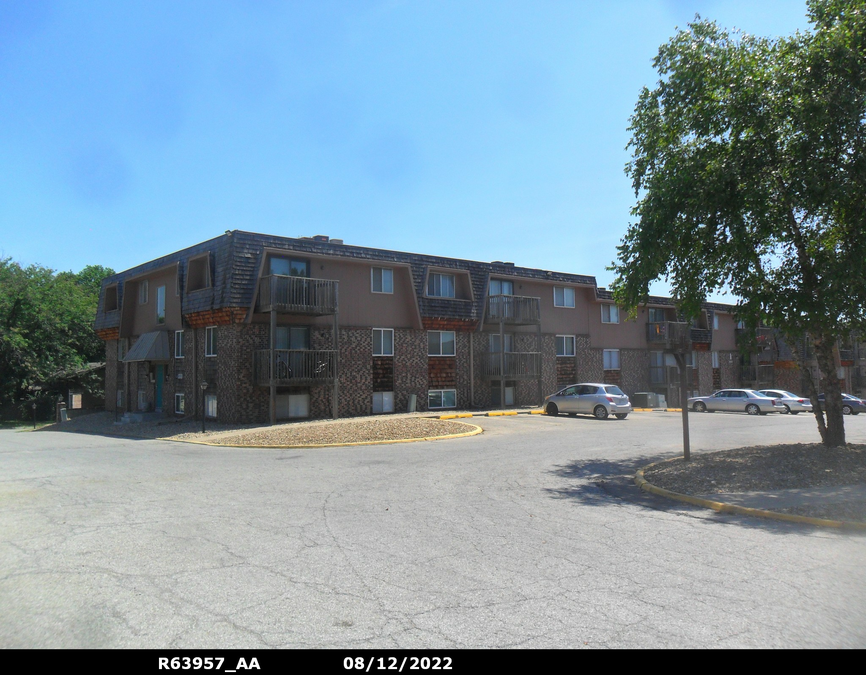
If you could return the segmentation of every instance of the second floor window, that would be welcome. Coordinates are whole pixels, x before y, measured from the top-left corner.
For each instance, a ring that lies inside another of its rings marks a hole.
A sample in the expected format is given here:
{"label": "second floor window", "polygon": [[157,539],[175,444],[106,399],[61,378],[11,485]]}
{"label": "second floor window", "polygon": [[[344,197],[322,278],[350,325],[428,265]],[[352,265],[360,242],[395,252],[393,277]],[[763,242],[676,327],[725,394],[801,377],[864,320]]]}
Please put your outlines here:
{"label": "second floor window", "polygon": [[554,306],[558,307],[575,308],[575,295],[574,288],[566,287],[554,287]]}
{"label": "second floor window", "polygon": [[513,295],[513,282],[508,280],[491,279],[489,283],[489,296],[502,295]]}
{"label": "second floor window", "polygon": [[713,330],[718,330],[719,328],[719,318],[718,314],[713,313]]}
{"label": "second floor window", "polygon": [[157,287],[156,312],[156,316],[157,324],[165,324],[165,285]]}
{"label": "second floor window", "polygon": [[556,356],[575,356],[575,336],[561,335],[556,335]]}
{"label": "second floor window", "polygon": [[619,316],[618,309],[615,305],[601,304],[602,323],[606,323],[619,324]]}
{"label": "second floor window", "polygon": [[651,308],[649,310],[649,317],[648,319],[649,323],[661,323],[665,322],[665,309]]}
{"label": "second floor window", "polygon": [[428,331],[428,356],[455,356],[455,331]]}
{"label": "second floor window", "polygon": [[449,274],[435,273],[431,272],[428,277],[427,291],[427,295],[431,297],[436,297],[455,298],[455,275]]}
{"label": "second floor window", "polygon": [[140,281],[138,287],[139,289],[139,304],[146,304],[148,301],[148,280]]}
{"label": "second floor window", "polygon": [[205,356],[209,357],[213,357],[217,356],[217,340],[216,327],[206,327],[205,344]]}
{"label": "second floor window", "polygon": [[394,352],[394,333],[393,329],[388,329],[372,328],[373,348],[373,356],[393,356]]}
{"label": "second floor window", "polygon": [[372,267],[372,292],[377,293],[393,293],[393,270],[389,268]]}
{"label": "second floor window", "polygon": [[184,331],[175,331],[175,358],[184,358]]}

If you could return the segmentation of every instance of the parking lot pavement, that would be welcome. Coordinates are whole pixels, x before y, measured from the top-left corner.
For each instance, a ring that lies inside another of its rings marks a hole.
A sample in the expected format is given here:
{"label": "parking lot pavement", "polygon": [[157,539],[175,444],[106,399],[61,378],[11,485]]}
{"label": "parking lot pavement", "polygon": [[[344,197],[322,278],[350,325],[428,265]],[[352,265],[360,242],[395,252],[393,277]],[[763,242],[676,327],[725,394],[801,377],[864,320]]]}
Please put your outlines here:
{"label": "parking lot pavement", "polygon": [[[623,421],[530,415],[475,419],[486,431],[483,435],[448,441],[319,450],[236,449],[61,433],[0,432],[0,643],[5,647],[715,647],[866,647],[866,537],[716,513],[659,500],[636,490],[627,480],[637,466],[680,453],[681,429],[679,415],[647,413]],[[817,436],[813,418],[692,415],[692,444],[695,452],[774,442],[813,442]],[[845,419],[850,442],[866,442],[866,418]]]}

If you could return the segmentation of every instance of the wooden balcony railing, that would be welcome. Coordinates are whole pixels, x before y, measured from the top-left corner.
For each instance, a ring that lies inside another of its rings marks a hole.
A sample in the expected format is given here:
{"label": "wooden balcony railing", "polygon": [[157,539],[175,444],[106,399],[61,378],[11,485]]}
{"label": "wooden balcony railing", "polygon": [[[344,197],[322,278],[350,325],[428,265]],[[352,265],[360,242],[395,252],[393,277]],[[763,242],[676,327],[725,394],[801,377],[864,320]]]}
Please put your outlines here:
{"label": "wooden balcony railing", "polygon": [[658,322],[658,323],[647,323],[647,341],[653,345],[663,346],[665,349],[678,350],[689,350],[691,347],[691,336],[689,324],[682,322]]}
{"label": "wooden balcony railing", "polygon": [[[284,386],[323,383],[333,382],[336,377],[337,352],[333,350],[293,350],[277,349],[275,353],[275,385]],[[254,363],[255,383],[259,386],[268,386],[270,382],[270,349],[254,351]]]}
{"label": "wooden balcony railing", "polygon": [[261,277],[256,312],[268,312],[272,310],[283,313],[294,313],[314,315],[326,315],[335,313],[338,305],[337,281],[278,275],[270,275]]}
{"label": "wooden balcony railing", "polygon": [[539,352],[504,352],[504,363],[500,363],[500,352],[486,352],[480,354],[482,377],[486,379],[534,379],[539,376],[541,359]]}
{"label": "wooden balcony railing", "polygon": [[712,340],[712,330],[706,329],[691,327],[690,330],[690,338],[692,343],[698,343],[711,344]]}
{"label": "wooden balcony railing", "polygon": [[494,295],[488,297],[485,315],[485,323],[497,323],[501,321],[509,325],[531,325],[540,323],[540,298],[536,297],[505,295]]}

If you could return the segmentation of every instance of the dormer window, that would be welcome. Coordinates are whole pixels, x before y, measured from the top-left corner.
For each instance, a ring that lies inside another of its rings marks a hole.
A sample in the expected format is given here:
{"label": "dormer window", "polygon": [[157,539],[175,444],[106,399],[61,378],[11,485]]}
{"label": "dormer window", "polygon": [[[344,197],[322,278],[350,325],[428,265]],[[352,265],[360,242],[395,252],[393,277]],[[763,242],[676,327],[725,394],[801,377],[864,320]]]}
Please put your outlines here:
{"label": "dormer window", "polygon": [[210,287],[211,283],[211,278],[209,266],[210,255],[206,254],[197,258],[191,259],[188,264],[187,283],[186,282],[187,292],[191,292],[204,289]]}
{"label": "dormer window", "polygon": [[430,297],[434,297],[455,298],[455,276],[452,274],[448,274],[431,272],[428,277],[427,294]]}
{"label": "dormer window", "polygon": [[117,285],[113,285],[106,288],[104,302],[104,311],[107,312],[116,311],[118,308],[118,289]]}

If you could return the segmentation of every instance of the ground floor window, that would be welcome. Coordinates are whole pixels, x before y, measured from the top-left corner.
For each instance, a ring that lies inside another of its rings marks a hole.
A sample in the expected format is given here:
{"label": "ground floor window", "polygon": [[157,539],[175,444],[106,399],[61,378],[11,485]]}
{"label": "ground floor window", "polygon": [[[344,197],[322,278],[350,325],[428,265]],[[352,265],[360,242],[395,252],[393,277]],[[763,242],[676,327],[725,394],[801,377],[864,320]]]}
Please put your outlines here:
{"label": "ground floor window", "polygon": [[456,390],[452,389],[447,390],[434,390],[428,391],[428,408],[432,409],[439,408],[452,408],[456,407]]}
{"label": "ground floor window", "polygon": [[305,418],[309,417],[310,401],[310,396],[308,392],[300,392],[281,394],[276,395],[276,417],[279,419],[286,419]]}
{"label": "ground floor window", "polygon": [[217,418],[217,396],[214,394],[206,394],[204,402],[205,402],[205,416],[208,418]]}
{"label": "ground floor window", "polygon": [[603,350],[603,366],[604,370],[620,370],[620,355],[619,350]]}
{"label": "ground floor window", "polygon": [[374,414],[394,412],[394,397],[393,392],[374,392],[372,402],[372,411]]}
{"label": "ground floor window", "polygon": [[175,414],[184,414],[185,408],[185,393],[175,393]]}
{"label": "ground floor window", "polygon": [[116,390],[116,408],[122,408],[124,404],[124,390]]}
{"label": "ground floor window", "polygon": [[575,336],[563,335],[556,335],[556,356],[575,356]]}
{"label": "ground floor window", "polygon": [[514,382],[506,381],[504,391],[504,405],[501,401],[501,395],[502,393],[500,383],[499,381],[491,381],[491,400],[493,406],[511,406],[515,405],[515,386]]}
{"label": "ground floor window", "polygon": [[147,402],[147,394],[145,390],[138,390],[138,411],[146,411],[148,403]]}

